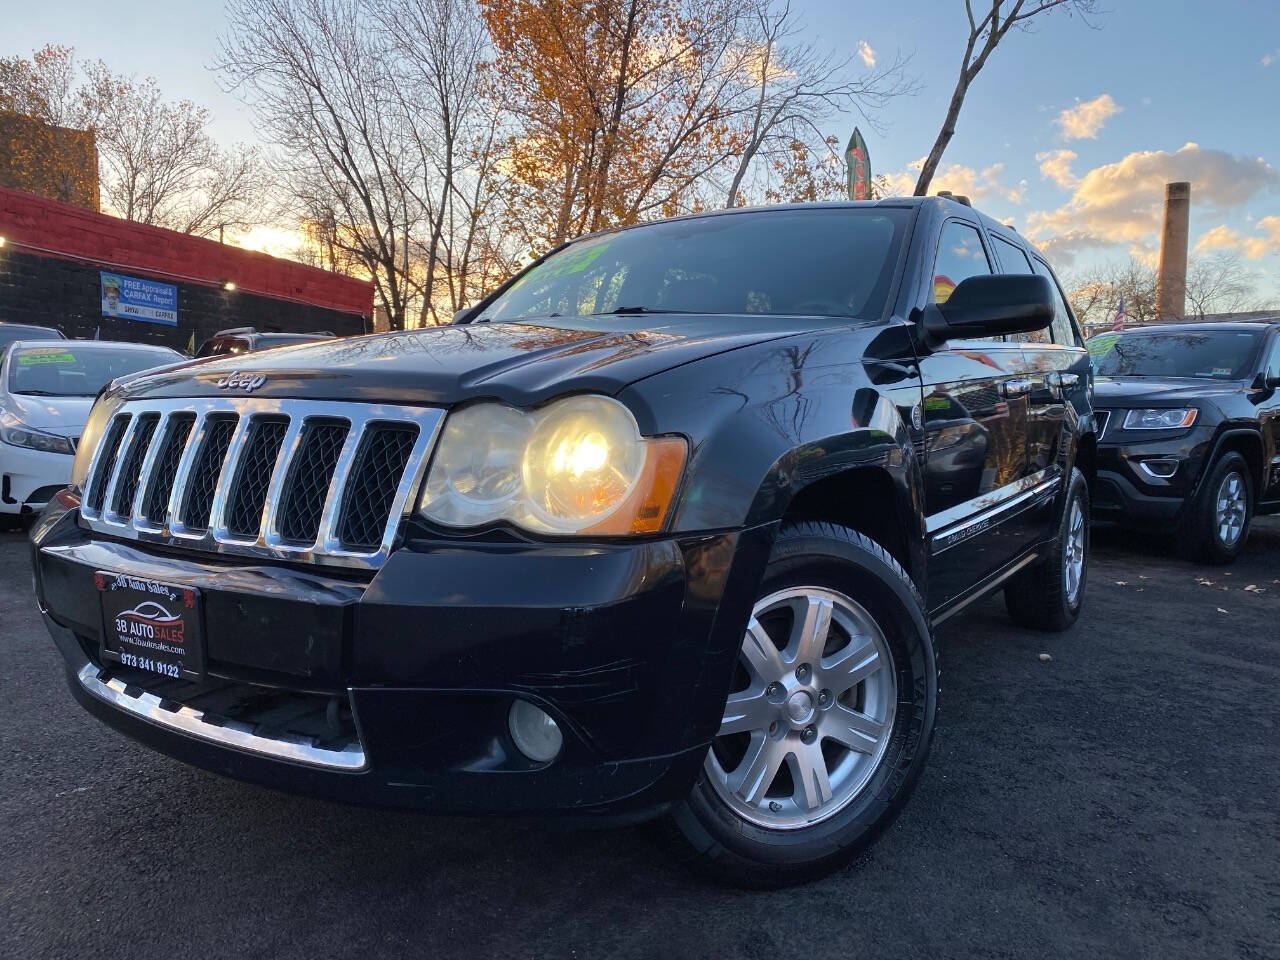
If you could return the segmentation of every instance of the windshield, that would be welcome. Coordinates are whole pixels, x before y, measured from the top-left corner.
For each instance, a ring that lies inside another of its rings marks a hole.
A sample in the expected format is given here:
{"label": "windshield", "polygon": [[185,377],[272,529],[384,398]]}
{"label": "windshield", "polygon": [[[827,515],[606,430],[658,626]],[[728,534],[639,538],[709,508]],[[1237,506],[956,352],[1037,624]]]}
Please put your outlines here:
{"label": "windshield", "polygon": [[112,379],[184,359],[180,354],[168,349],[130,347],[81,347],[73,341],[53,346],[16,347],[10,359],[9,389],[10,393],[46,396],[94,396]]}
{"label": "windshield", "polygon": [[1237,380],[1246,378],[1251,372],[1259,338],[1258,331],[1203,331],[1102,334],[1090,339],[1089,350],[1097,374],[1104,376],[1132,376]]}
{"label": "windshield", "polygon": [[41,327],[0,324],[0,354],[8,344],[18,340],[30,340],[63,339],[62,335],[57,330]]}
{"label": "windshield", "polygon": [[517,318],[620,313],[693,313],[809,315],[874,319],[882,316],[910,211],[903,208],[876,207],[773,211],[722,215],[656,223],[578,241],[531,269],[481,313],[480,320],[512,320]]}

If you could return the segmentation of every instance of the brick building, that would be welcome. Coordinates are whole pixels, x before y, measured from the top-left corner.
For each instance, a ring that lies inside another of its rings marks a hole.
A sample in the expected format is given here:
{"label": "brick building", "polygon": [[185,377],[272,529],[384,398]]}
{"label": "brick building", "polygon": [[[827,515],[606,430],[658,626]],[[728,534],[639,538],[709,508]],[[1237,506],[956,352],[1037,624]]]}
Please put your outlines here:
{"label": "brick building", "polygon": [[200,343],[217,330],[237,326],[292,332],[326,330],[342,336],[370,331],[374,292],[370,283],[190,235],[127,221],[18,191],[0,188],[0,320],[58,327],[69,337],[110,339],[164,344],[181,350]]}

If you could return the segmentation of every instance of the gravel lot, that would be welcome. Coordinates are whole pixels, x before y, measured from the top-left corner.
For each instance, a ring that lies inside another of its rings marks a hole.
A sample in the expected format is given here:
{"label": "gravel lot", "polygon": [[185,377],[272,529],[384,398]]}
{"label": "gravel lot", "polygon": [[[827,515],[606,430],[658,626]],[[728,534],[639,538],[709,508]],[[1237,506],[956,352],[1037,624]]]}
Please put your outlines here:
{"label": "gravel lot", "polygon": [[943,719],[925,777],[902,818],[862,862],[824,882],[777,893],[751,894],[708,886],[667,862],[642,830],[581,832],[350,809],[226,781],[152,754],[88,718],[65,691],[61,663],[31,604],[25,541],[0,534],[0,954],[6,957],[685,957],[1194,957],[1280,958],[1280,517],[1256,524],[1246,558],[1226,572],[1173,559],[1167,543],[1098,531],[1084,617],[1065,635],[1039,635],[1011,628],[997,599],[945,625]]}

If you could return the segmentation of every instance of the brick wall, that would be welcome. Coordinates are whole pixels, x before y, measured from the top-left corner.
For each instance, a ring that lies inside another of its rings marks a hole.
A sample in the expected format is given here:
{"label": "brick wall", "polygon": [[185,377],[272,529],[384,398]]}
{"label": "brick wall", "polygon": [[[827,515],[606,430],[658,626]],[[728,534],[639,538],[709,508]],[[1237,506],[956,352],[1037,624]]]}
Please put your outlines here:
{"label": "brick wall", "polygon": [[[213,326],[256,325],[298,331],[319,328],[339,333],[362,330],[373,312],[373,288],[371,283],[225,244],[109,216],[13,190],[0,188],[0,234],[7,242],[0,250],[0,319],[18,320],[17,313],[44,310],[82,327],[88,318],[90,336],[99,311],[98,270],[105,270],[179,285],[179,328],[157,342],[170,342],[169,335],[187,343],[194,322],[198,333]],[[167,328],[158,327],[130,339],[156,340]],[[126,332],[155,325],[120,321],[127,324]],[[228,280],[236,285],[234,295],[221,289]],[[33,266],[30,257],[51,262]]]}
{"label": "brick wall", "polygon": [[[231,293],[207,284],[176,282],[167,276],[155,278],[178,286],[178,327],[174,327],[132,320],[101,317],[100,267],[95,264],[33,254],[10,243],[0,249],[0,320],[58,327],[71,338],[92,338],[99,327],[101,338],[168,345],[183,351],[194,333],[196,347],[216,330],[238,326],[255,326],[261,330],[309,331],[328,330],[341,336],[365,332],[363,318],[358,314],[292,301],[272,299],[239,289]],[[107,268],[129,274],[129,269]],[[147,277],[146,273],[134,271],[135,275]]]}

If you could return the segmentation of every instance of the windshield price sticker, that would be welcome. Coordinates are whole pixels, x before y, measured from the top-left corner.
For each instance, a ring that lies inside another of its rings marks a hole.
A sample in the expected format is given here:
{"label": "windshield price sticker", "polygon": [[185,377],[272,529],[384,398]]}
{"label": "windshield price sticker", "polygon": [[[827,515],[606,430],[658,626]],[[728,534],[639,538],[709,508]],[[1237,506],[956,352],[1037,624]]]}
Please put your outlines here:
{"label": "windshield price sticker", "polygon": [[76,359],[74,355],[64,350],[55,351],[47,350],[20,353],[17,359],[19,366],[27,366],[45,364],[75,363]]}

